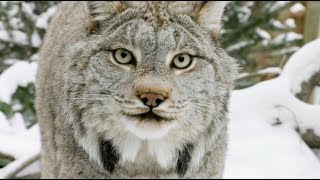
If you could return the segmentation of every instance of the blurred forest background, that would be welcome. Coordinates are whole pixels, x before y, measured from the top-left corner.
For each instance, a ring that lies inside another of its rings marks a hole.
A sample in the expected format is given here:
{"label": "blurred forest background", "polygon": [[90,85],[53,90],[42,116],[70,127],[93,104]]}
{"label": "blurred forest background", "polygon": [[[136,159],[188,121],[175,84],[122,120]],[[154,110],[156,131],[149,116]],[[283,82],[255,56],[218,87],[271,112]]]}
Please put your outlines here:
{"label": "blurred forest background", "polygon": [[[295,52],[306,42],[316,37],[306,37],[306,18],[308,7],[307,1],[233,1],[227,6],[223,20],[223,29],[221,32],[221,41],[222,45],[230,55],[237,59],[241,67],[241,72],[236,81],[236,89],[242,89],[253,85],[262,81],[277,77],[281,72],[282,68],[291,55]],[[33,104],[35,90],[33,81],[28,82],[23,84],[18,82],[14,83],[17,87],[9,100],[1,96],[1,92],[5,93],[8,87],[1,86],[1,82],[8,81],[15,81],[15,79],[5,79],[2,75],[9,69],[18,63],[24,61],[29,63],[39,61],[37,53],[51,18],[54,15],[58,1],[2,1],[0,4],[0,111],[0,118],[3,117],[10,121],[16,114],[21,114],[28,129],[36,123],[35,111]],[[314,85],[309,85],[304,94],[300,94],[300,99],[309,102],[315,103],[319,101],[311,94],[314,94]],[[4,166],[13,159],[9,157],[2,157],[0,152],[0,168]],[[26,69],[20,68],[16,71],[25,71]]]}

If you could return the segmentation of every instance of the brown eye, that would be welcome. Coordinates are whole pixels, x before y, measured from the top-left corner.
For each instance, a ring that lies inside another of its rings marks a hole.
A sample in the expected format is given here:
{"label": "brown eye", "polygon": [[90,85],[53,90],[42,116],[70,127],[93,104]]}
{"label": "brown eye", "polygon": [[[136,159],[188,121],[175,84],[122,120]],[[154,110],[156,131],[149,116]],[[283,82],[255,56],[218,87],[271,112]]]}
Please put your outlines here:
{"label": "brown eye", "polygon": [[174,58],[173,62],[173,66],[177,68],[182,69],[188,68],[191,64],[192,63],[192,59],[190,55],[186,53],[183,53],[178,55]]}
{"label": "brown eye", "polygon": [[114,56],[116,61],[120,64],[127,64],[132,63],[133,59],[133,56],[131,52],[125,49],[117,49],[116,51],[115,49]]}

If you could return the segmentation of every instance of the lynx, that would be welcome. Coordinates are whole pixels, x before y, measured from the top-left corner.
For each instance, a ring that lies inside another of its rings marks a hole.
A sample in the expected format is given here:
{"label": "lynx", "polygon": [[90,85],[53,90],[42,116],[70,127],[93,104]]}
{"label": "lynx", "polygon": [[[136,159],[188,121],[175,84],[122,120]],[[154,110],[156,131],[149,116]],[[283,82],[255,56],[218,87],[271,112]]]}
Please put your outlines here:
{"label": "lynx", "polygon": [[227,135],[229,95],[233,87],[233,80],[237,70],[236,62],[220,48],[219,41],[220,23],[226,2],[130,2],[96,2],[64,2],[60,4],[56,15],[52,20],[41,49],[36,88],[36,108],[42,136],[42,178],[222,178],[227,146]]}

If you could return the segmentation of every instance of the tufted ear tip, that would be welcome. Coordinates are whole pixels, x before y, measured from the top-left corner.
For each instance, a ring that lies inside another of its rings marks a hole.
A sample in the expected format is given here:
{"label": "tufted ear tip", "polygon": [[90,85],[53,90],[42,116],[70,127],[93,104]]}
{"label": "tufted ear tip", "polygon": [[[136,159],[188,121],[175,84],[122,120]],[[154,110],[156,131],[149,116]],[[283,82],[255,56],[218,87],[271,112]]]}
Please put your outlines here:
{"label": "tufted ear tip", "polygon": [[205,28],[206,28],[212,31],[212,34],[214,38],[218,38],[220,33],[221,27],[221,20],[224,12],[225,6],[230,2],[226,1],[208,1],[201,9],[199,13],[198,23]]}
{"label": "tufted ear tip", "polygon": [[121,13],[130,8],[137,9],[142,7],[146,4],[144,2],[126,1],[86,1],[85,4],[87,12],[87,31],[88,33],[92,33],[99,26],[100,22],[107,20],[109,20],[114,17]]}
{"label": "tufted ear tip", "polygon": [[186,14],[193,18],[199,25],[211,31],[214,38],[218,38],[221,28],[221,21],[223,14],[225,6],[228,4],[228,1],[194,1],[196,2],[188,1],[189,2],[183,1],[178,1],[170,3],[169,8],[173,11],[178,12],[176,13]]}
{"label": "tufted ear tip", "polygon": [[121,12],[121,8],[123,7],[123,3],[119,1],[86,1],[85,4],[87,12],[87,17],[86,21],[87,25],[87,33],[89,34],[95,31],[99,25],[99,22],[102,21],[107,20],[113,17],[118,13]]}
{"label": "tufted ear tip", "polygon": [[97,29],[98,29],[99,23],[92,18],[89,14],[88,12],[86,20],[86,25],[87,35],[88,35],[92,33]]}

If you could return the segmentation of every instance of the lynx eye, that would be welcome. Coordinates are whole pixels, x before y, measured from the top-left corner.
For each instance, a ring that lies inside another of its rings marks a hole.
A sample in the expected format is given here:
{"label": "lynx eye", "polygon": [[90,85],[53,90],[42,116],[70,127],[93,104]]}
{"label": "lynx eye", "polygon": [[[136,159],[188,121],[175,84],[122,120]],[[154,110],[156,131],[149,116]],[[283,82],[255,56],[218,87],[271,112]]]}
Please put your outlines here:
{"label": "lynx eye", "polygon": [[191,55],[190,55],[186,53],[183,53],[178,55],[174,58],[173,62],[173,66],[180,69],[184,69],[189,67],[191,65],[192,61]]}
{"label": "lynx eye", "polygon": [[125,49],[117,49],[116,51],[115,49],[114,56],[116,61],[120,64],[127,64],[132,63],[133,59],[134,59],[132,53]]}

